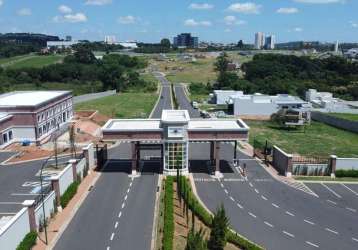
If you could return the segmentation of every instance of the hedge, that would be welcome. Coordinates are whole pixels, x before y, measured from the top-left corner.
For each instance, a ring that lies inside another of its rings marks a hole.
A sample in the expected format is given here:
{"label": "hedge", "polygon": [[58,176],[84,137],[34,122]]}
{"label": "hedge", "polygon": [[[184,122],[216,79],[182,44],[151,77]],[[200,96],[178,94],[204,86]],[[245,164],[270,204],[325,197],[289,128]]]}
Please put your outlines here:
{"label": "hedge", "polygon": [[335,175],[340,178],[345,177],[349,177],[358,178],[358,170],[351,169],[349,170],[336,170]]}
{"label": "hedge", "polygon": [[32,248],[36,243],[37,237],[37,233],[36,231],[32,231],[27,234],[26,234],[24,238],[17,247],[16,250],[28,250],[32,249]]}
{"label": "hedge", "polygon": [[65,193],[61,196],[60,201],[62,208],[65,208],[68,204],[69,202],[77,192],[78,187],[80,183],[80,181],[75,181],[66,189]]}
{"label": "hedge", "polygon": [[[189,180],[185,177],[181,175],[181,186],[184,188],[181,188],[181,195],[184,200],[191,210],[206,226],[211,227],[212,221],[212,216],[198,201],[197,197],[193,194]],[[235,233],[231,230],[229,230],[227,237],[228,242],[233,244],[243,250],[263,250],[264,248],[252,242],[239,234]],[[184,190],[189,190],[189,195],[186,197],[184,194]]]}
{"label": "hedge", "polygon": [[174,196],[173,187],[173,177],[168,176],[165,181],[165,185],[164,206],[164,214],[163,245],[163,249],[166,250],[171,250],[173,249],[174,229],[174,211],[173,194]]}

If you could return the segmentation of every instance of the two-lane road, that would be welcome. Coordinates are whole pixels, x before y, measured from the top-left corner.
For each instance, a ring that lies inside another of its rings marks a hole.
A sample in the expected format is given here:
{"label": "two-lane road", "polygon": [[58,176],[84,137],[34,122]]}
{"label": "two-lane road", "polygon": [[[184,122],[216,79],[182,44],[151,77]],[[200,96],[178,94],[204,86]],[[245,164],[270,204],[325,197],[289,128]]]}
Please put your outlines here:
{"label": "two-lane road", "polygon": [[161,95],[159,100],[151,116],[151,118],[160,118],[162,113],[162,110],[165,110],[172,109],[172,105],[171,88],[170,82],[164,77],[162,73],[158,72],[154,72],[153,75],[160,81],[162,90],[161,91]]}

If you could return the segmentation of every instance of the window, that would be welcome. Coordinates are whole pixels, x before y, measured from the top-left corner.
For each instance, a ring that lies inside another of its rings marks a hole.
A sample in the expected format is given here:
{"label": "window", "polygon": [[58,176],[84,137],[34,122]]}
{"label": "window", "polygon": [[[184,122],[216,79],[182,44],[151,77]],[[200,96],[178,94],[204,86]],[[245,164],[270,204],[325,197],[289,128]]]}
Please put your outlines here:
{"label": "window", "polygon": [[186,168],[187,150],[187,144],[185,143],[166,143],[165,148],[165,168],[168,169],[172,170],[177,168],[181,169]]}
{"label": "window", "polygon": [[13,138],[13,133],[11,129],[8,133],[8,138],[10,142]]}
{"label": "window", "polygon": [[38,130],[39,134],[39,136],[42,136],[42,130],[41,126]]}
{"label": "window", "polygon": [[40,122],[40,115],[37,116],[37,121]]}
{"label": "window", "polygon": [[4,135],[3,133],[3,143],[7,143],[8,141],[8,136],[6,132]]}
{"label": "window", "polygon": [[64,112],[62,116],[63,120],[63,122],[66,122],[66,112]]}

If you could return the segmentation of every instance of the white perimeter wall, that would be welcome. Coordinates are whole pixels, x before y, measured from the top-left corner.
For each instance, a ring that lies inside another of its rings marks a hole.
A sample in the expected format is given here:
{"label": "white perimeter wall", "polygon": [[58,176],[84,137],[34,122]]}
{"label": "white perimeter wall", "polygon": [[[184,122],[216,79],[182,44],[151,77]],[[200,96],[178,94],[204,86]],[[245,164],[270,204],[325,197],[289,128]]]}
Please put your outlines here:
{"label": "white perimeter wall", "polygon": [[[56,198],[55,191],[53,191],[45,198],[44,202],[45,206],[44,204],[46,218],[49,218],[54,211],[54,202]],[[37,228],[39,225],[39,221],[43,222],[43,205],[41,202],[40,204],[35,210],[35,214]]]}
{"label": "white perimeter wall", "polygon": [[336,170],[342,169],[343,170],[348,170],[353,169],[358,170],[358,158],[337,158],[336,166]]}
{"label": "white perimeter wall", "polygon": [[73,180],[72,165],[70,164],[60,173],[59,177],[59,181],[60,195],[62,196],[64,192],[65,192],[69,185],[70,185],[73,183],[74,179]]}
{"label": "white perimeter wall", "polygon": [[24,208],[18,212],[4,227],[0,229],[0,249],[9,250],[15,250],[19,243],[22,241],[26,234],[30,232],[29,217],[27,208]]}
{"label": "white perimeter wall", "polygon": [[86,165],[86,158],[82,158],[77,164],[76,169],[78,175],[79,173],[82,179],[83,177],[83,175],[84,169]]}

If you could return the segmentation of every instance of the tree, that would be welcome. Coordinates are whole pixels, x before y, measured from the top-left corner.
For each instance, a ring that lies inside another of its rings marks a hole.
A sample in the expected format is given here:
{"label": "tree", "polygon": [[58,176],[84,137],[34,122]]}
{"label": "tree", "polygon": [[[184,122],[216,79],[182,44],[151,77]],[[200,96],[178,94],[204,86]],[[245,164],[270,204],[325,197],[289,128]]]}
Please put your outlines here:
{"label": "tree", "polygon": [[237,45],[237,47],[241,49],[245,47],[244,46],[243,40],[240,40]]}
{"label": "tree", "polygon": [[160,43],[162,47],[169,48],[171,47],[171,43],[169,39],[165,38],[163,39],[162,39]]}
{"label": "tree", "polygon": [[208,249],[204,237],[204,232],[201,228],[198,232],[195,232],[192,228],[188,234],[187,241],[187,242],[185,250],[204,250]]}
{"label": "tree", "polygon": [[80,48],[75,52],[74,57],[75,61],[79,63],[88,64],[92,64],[96,62],[97,60],[91,50],[86,48]]}
{"label": "tree", "polygon": [[217,210],[213,218],[211,228],[210,238],[208,242],[208,249],[211,250],[223,250],[226,245],[227,241],[227,235],[229,223],[229,219],[227,218],[225,210],[223,205],[221,205]]}
{"label": "tree", "polygon": [[214,65],[215,65],[215,70],[219,72],[217,82],[218,80],[218,88],[220,89],[224,86],[226,85],[226,76],[229,62],[228,57],[229,56],[225,53],[222,53],[217,59]]}

